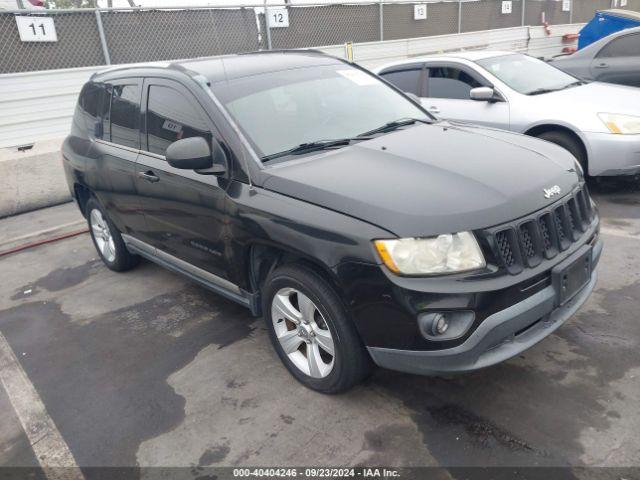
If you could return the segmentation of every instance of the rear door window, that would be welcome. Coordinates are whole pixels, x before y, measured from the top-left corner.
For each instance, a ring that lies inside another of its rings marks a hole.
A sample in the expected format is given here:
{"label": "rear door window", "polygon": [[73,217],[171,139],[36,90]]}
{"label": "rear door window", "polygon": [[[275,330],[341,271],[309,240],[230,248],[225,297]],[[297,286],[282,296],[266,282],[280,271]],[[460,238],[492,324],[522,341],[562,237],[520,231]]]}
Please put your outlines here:
{"label": "rear door window", "polygon": [[640,34],[633,34],[620,37],[612,41],[607,45],[601,49],[596,58],[632,57],[640,55]]}
{"label": "rear door window", "polygon": [[110,94],[109,138],[112,143],[138,149],[140,148],[139,130],[140,104],[140,91],[137,84],[129,85],[123,84],[121,85],[112,85],[110,89]]}
{"label": "rear door window", "polygon": [[464,71],[460,69],[449,67],[428,67],[428,72],[427,95],[432,98],[455,99],[459,99],[470,100],[470,90],[482,86],[480,82]]}

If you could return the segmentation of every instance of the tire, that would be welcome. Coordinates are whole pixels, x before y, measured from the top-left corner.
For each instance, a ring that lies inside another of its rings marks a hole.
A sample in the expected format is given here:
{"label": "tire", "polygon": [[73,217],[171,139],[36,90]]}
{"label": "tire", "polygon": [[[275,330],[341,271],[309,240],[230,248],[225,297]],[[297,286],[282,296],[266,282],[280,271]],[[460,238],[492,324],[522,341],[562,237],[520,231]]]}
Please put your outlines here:
{"label": "tire", "polygon": [[131,254],[127,249],[120,233],[113,223],[109,219],[104,210],[94,197],[88,200],[85,208],[88,225],[92,240],[97,251],[105,265],[110,269],[117,272],[123,272],[132,269],[138,264],[140,260],[139,256]]}
{"label": "tire", "polygon": [[551,142],[569,151],[578,161],[582,167],[585,176],[588,176],[587,161],[586,155],[583,147],[577,139],[566,133],[559,131],[548,131],[539,135],[538,138]]}
{"label": "tire", "polygon": [[[285,265],[272,272],[266,280],[263,295],[263,308],[265,320],[273,346],[282,361],[291,374],[301,383],[307,387],[322,393],[331,394],[344,392],[362,381],[371,371],[371,360],[342,301],[332,286],[310,268],[298,265]],[[333,347],[333,356],[327,348],[327,333],[331,339]],[[290,348],[286,352],[282,342]],[[305,326],[305,319],[311,319]],[[310,361],[309,352],[313,353]],[[299,316],[293,315],[294,310]],[[298,319],[298,325],[293,320]]]}

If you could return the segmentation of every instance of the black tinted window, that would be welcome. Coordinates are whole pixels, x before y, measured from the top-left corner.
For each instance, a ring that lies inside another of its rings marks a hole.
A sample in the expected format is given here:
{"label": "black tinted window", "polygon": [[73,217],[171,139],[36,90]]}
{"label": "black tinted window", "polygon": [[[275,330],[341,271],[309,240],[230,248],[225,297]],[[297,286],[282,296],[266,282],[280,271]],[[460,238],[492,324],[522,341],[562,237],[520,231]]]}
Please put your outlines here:
{"label": "black tinted window", "polygon": [[463,71],[455,68],[445,67],[429,68],[428,91],[428,96],[435,98],[462,99],[470,99],[470,89],[482,86],[478,81]]}
{"label": "black tinted window", "polygon": [[80,106],[85,113],[90,116],[95,118],[97,116],[100,105],[102,94],[102,89],[101,85],[93,83],[88,83],[83,88],[80,97]]}
{"label": "black tinted window", "polygon": [[185,95],[173,88],[161,86],[150,86],[149,91],[146,123],[147,133],[147,151],[164,156],[167,146],[178,140],[191,137],[200,136],[211,142],[211,133],[202,113],[196,109]]}
{"label": "black tinted window", "polygon": [[632,35],[627,35],[614,40],[607,45],[598,53],[597,57],[623,57],[640,56],[640,34],[634,34]]}
{"label": "black tinted window", "polygon": [[112,85],[111,90],[110,127],[110,139],[113,143],[138,149],[140,148],[139,137],[139,89],[137,85]]}
{"label": "black tinted window", "polygon": [[398,70],[385,73],[382,74],[382,78],[391,83],[404,92],[412,93],[419,96],[421,95],[420,88],[420,79],[421,69],[411,69],[409,70]]}
{"label": "black tinted window", "polygon": [[99,84],[91,82],[86,84],[82,89],[79,100],[79,112],[84,119],[85,126],[90,135],[95,135],[99,138],[102,138],[101,132],[101,128],[96,128],[96,124],[101,122],[105,114],[105,105],[108,110],[108,102],[103,102],[104,94],[106,89],[104,84]]}

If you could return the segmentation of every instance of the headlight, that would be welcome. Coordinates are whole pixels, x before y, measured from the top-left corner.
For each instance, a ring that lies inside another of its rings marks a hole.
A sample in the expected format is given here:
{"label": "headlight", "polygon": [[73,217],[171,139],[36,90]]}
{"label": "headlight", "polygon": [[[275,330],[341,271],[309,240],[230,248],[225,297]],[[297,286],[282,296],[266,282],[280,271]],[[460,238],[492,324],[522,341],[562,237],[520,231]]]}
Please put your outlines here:
{"label": "headlight", "polygon": [[599,113],[598,116],[612,133],[617,134],[640,134],[640,117],[636,116],[625,115],[619,114]]}
{"label": "headlight", "polygon": [[486,263],[475,237],[469,232],[462,232],[454,234],[445,234],[430,238],[411,238],[374,241],[377,252],[386,266],[394,273],[409,275],[422,275],[443,274],[468,271],[485,267]]}

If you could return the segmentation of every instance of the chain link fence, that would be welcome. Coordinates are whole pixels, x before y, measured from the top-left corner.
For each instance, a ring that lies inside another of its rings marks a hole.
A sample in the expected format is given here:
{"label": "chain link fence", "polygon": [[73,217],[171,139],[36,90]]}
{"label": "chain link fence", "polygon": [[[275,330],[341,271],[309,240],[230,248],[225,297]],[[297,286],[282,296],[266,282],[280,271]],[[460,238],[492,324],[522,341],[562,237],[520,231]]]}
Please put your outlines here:
{"label": "chain link fence", "polygon": [[[640,0],[478,0],[374,1],[367,3],[339,3],[294,4],[285,5],[256,4],[230,7],[95,9],[0,12],[0,73],[7,73],[200,57],[265,49],[304,48],[387,40],[394,40],[531,25],[552,25],[587,22],[597,10],[616,8],[640,10]],[[25,16],[35,19],[29,26],[35,36],[38,19],[44,16],[53,18],[57,41],[24,41],[21,37],[16,18]]]}

